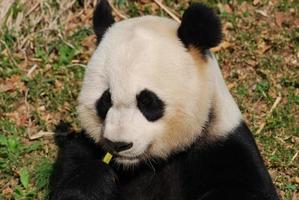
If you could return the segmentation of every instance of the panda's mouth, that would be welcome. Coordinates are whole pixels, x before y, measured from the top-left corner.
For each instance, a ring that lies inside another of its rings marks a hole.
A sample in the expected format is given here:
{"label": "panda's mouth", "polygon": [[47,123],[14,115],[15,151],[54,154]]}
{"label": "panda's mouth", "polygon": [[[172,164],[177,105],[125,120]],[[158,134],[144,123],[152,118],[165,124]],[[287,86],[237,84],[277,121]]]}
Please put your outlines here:
{"label": "panda's mouth", "polygon": [[129,151],[119,152],[111,151],[111,148],[108,147],[106,143],[103,142],[99,144],[108,152],[110,152],[113,154],[113,158],[112,159],[117,163],[125,165],[134,165],[142,161],[142,160],[146,160],[150,154],[149,155],[149,151],[152,145],[151,144],[146,147],[145,150],[142,151],[137,153],[135,150],[135,152]]}
{"label": "panda's mouth", "polygon": [[127,155],[115,154],[115,161],[119,163],[121,163],[127,165],[139,163],[141,161],[146,159],[149,154],[148,153],[149,149],[151,145],[149,145],[144,152],[137,155]]}

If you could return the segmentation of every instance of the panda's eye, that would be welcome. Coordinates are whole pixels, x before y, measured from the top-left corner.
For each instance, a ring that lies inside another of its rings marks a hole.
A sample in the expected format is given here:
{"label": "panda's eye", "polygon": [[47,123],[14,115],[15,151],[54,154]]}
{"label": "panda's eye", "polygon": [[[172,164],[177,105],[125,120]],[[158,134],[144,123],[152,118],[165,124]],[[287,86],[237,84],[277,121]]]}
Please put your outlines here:
{"label": "panda's eye", "polygon": [[96,102],[96,108],[97,114],[100,118],[104,120],[106,117],[107,113],[112,106],[112,104],[111,95],[109,90],[108,88]]}
{"label": "panda's eye", "polygon": [[165,103],[153,92],[145,89],[146,90],[143,90],[138,94],[136,98],[137,100],[137,106],[141,112],[145,117],[148,121],[155,121],[159,119],[163,116],[164,112]]}

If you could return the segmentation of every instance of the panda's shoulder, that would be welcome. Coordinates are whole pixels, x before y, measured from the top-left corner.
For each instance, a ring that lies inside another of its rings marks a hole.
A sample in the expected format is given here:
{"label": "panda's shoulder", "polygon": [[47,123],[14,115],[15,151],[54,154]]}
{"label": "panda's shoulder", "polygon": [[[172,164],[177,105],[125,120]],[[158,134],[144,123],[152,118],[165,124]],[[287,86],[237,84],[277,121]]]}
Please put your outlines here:
{"label": "panda's shoulder", "polygon": [[206,139],[205,143],[203,144],[198,145],[198,147],[199,151],[204,153],[207,154],[216,154],[223,157],[226,160],[227,156],[231,156],[235,158],[239,156],[242,157],[245,155],[249,155],[254,156],[259,154],[255,141],[254,137],[251,131],[245,122],[241,120],[234,128],[227,132],[230,132],[222,135],[224,135],[225,136],[214,139]]}

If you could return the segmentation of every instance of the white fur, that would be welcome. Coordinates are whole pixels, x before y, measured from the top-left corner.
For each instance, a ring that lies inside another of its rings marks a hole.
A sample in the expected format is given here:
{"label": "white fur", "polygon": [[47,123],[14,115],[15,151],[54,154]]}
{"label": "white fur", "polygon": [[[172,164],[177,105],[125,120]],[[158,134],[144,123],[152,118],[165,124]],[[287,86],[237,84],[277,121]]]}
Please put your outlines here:
{"label": "white fur", "polygon": [[[89,62],[79,99],[78,113],[82,125],[96,142],[104,137],[114,141],[133,142],[133,148],[120,153],[121,156],[138,159],[117,158],[116,161],[128,165],[136,163],[140,160],[139,156],[156,156],[164,158],[174,151],[182,149],[191,144],[197,136],[201,134],[202,128],[207,120],[212,105],[217,113],[216,119],[209,131],[215,136],[224,136],[239,123],[241,115],[226,86],[222,77],[216,59],[209,59],[200,66],[183,46],[176,34],[178,24],[171,19],[149,16],[127,20],[114,24],[107,32]],[[149,122],[136,107],[136,95],[144,89],[148,89],[156,93],[166,104],[165,116],[155,122]],[[107,88],[110,88],[113,103],[113,107],[108,111],[104,126],[96,115],[95,103]],[[174,127],[180,128],[170,128],[176,123]],[[174,137],[168,136],[173,133]]]}
{"label": "white fur", "polygon": [[211,135],[221,136],[226,135],[236,127],[238,126],[242,118],[241,112],[238,107],[228,89],[226,85],[221,72],[218,64],[214,56],[212,60],[211,58],[211,63],[210,67],[212,68],[213,84],[213,105],[214,111],[216,115],[215,120],[211,126],[209,131]]}

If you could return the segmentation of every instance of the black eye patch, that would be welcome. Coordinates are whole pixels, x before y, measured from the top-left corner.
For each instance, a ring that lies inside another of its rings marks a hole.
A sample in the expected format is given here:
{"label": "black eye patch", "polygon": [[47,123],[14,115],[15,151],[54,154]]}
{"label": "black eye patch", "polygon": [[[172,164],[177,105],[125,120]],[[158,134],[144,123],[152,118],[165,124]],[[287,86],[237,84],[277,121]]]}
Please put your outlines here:
{"label": "black eye patch", "polygon": [[159,119],[163,116],[164,112],[165,105],[163,101],[153,92],[146,89],[144,90],[143,90],[136,96],[137,102],[137,106],[141,112],[145,117],[148,121],[155,121]]}
{"label": "black eye patch", "polygon": [[101,97],[97,100],[95,105],[96,107],[97,114],[100,118],[104,120],[106,117],[107,113],[112,106],[111,94],[110,93],[109,89],[108,89],[106,90],[105,90]]}

